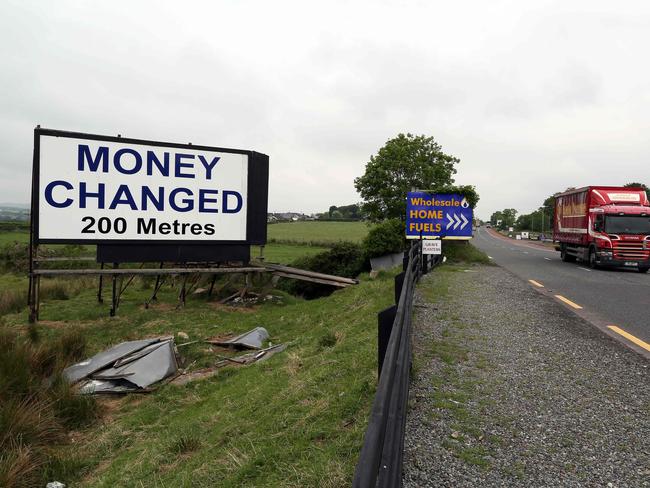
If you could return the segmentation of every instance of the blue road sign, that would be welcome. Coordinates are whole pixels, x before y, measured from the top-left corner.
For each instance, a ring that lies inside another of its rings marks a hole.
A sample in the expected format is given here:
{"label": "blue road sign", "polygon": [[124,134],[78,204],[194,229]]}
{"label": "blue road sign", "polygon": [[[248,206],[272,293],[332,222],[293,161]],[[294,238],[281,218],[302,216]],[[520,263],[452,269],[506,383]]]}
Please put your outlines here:
{"label": "blue road sign", "polygon": [[406,237],[410,239],[440,237],[444,239],[470,239],[472,235],[472,221],[473,213],[467,201],[462,195],[454,194],[432,194],[424,192],[408,192],[407,197]]}

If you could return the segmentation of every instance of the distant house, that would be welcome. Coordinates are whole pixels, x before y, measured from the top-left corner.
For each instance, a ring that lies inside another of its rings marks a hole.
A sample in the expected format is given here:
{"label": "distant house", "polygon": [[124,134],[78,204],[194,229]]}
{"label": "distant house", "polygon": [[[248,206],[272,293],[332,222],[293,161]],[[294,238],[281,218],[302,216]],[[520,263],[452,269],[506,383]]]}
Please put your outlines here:
{"label": "distant house", "polygon": [[267,214],[267,222],[292,222],[305,220],[309,220],[311,218],[305,214],[294,212],[283,212],[279,213],[271,213]]}

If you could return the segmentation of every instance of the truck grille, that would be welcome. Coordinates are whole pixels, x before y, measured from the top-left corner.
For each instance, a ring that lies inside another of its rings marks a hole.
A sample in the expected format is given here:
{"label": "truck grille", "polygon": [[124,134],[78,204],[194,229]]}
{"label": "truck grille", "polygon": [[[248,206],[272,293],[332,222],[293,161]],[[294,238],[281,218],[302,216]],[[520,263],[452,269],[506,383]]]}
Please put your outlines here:
{"label": "truck grille", "polygon": [[638,261],[647,260],[650,255],[650,250],[643,248],[643,242],[633,242],[613,241],[614,246],[613,250],[615,259],[634,261]]}

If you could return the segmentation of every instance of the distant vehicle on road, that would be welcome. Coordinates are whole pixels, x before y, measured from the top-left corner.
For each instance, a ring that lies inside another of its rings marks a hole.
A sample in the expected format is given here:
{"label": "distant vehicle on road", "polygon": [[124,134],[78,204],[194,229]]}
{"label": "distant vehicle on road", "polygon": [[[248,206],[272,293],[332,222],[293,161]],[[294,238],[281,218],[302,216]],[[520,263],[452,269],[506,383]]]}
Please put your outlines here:
{"label": "distant vehicle on road", "polygon": [[490,223],[488,223],[487,225],[486,223],[486,228],[491,228],[492,227]]}
{"label": "distant vehicle on road", "polygon": [[588,263],[591,268],[609,266],[634,267],[644,274],[650,269],[650,203],[643,188],[631,188],[607,186],[590,186],[562,193],[556,197],[553,236],[554,241],[563,261],[570,262],[580,259]]}

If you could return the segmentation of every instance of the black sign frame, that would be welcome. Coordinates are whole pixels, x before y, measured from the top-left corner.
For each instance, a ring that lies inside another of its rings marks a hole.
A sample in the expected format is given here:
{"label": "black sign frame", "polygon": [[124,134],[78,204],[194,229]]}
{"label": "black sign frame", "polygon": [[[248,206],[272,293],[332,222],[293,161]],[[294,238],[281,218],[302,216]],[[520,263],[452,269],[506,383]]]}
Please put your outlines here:
{"label": "black sign frame", "polygon": [[[201,145],[173,143],[115,136],[108,136],[35,127],[34,132],[34,143],[31,198],[31,236],[33,245],[49,244],[130,245],[173,245],[182,246],[247,245],[265,245],[267,240],[268,185],[269,177],[269,157],[265,154],[254,151]],[[40,239],[38,233],[39,228],[40,180],[40,136],[48,136],[130,144],[136,144],[168,148],[201,150],[248,155],[247,194],[246,240],[202,240],[180,239],[172,240],[144,239],[112,239],[108,240],[94,239]]]}

